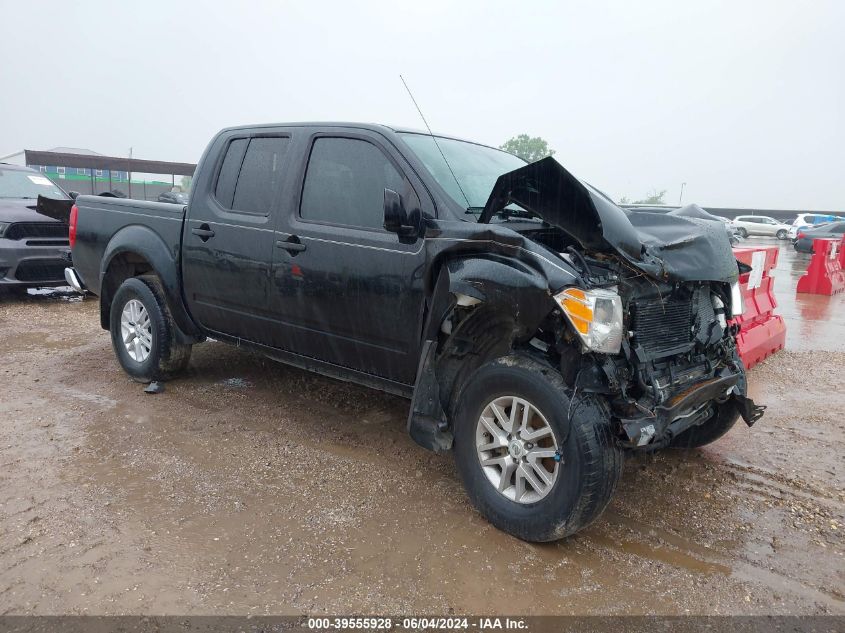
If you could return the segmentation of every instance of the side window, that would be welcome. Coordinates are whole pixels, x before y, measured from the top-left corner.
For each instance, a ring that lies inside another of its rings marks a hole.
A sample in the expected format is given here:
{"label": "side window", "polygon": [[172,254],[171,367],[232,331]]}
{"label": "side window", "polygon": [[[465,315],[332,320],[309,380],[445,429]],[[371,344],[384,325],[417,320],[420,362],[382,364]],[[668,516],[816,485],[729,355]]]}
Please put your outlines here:
{"label": "side window", "polygon": [[248,139],[236,139],[231,141],[227,149],[218,177],[217,183],[215,189],[215,197],[222,206],[228,209],[232,209],[232,203],[234,196],[235,187],[248,142]]}
{"label": "side window", "polygon": [[317,138],[313,145],[303,186],[300,214],[303,219],[335,224],[371,228],[382,228],[384,219],[384,188],[400,192],[404,189],[404,178],[377,146],[363,140],[343,138]]}
{"label": "side window", "polygon": [[282,177],[283,160],[289,145],[289,137],[263,137],[251,139],[245,154],[235,189],[232,210],[264,214],[269,213],[273,198]]}

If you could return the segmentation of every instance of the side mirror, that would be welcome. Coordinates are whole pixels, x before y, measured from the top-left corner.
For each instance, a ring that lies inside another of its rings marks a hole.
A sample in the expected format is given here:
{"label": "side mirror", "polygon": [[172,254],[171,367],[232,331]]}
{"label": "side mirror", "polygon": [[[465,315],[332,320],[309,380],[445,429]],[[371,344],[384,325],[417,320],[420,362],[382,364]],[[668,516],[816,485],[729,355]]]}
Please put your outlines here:
{"label": "side mirror", "polygon": [[76,199],[80,194],[79,192],[75,191],[69,191],[68,194],[69,195],[71,199],[76,200]]}
{"label": "side mirror", "polygon": [[384,189],[384,227],[387,231],[396,233],[401,237],[407,237],[416,236],[417,232],[417,228],[411,225],[401,197],[397,192],[389,189]]}

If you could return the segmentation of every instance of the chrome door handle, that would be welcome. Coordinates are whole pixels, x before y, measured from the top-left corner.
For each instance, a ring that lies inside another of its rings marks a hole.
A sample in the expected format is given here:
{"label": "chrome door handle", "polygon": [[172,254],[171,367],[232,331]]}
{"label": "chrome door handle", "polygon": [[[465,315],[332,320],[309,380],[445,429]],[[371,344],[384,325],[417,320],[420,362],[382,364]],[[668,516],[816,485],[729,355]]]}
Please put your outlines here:
{"label": "chrome door handle", "polygon": [[301,252],[306,250],[306,245],[299,242],[284,241],[276,241],[276,247],[286,250],[289,252],[294,253]]}
{"label": "chrome door handle", "polygon": [[191,229],[191,232],[195,235],[199,236],[203,241],[206,241],[215,235],[215,233],[207,224],[203,224],[199,226],[201,227]]}

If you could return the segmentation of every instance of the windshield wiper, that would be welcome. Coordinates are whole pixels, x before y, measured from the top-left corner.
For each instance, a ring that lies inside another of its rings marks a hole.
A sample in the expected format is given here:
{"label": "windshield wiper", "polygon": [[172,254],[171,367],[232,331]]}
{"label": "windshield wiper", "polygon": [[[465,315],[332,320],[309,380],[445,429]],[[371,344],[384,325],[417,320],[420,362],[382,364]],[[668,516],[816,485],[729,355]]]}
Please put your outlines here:
{"label": "windshield wiper", "polygon": [[507,219],[507,218],[534,219],[541,219],[539,216],[532,212],[526,210],[518,209],[514,209],[504,208],[497,214]]}
{"label": "windshield wiper", "polygon": [[[496,216],[505,219],[511,218],[528,219],[542,219],[534,213],[523,209],[517,209],[505,207],[496,213]],[[466,209],[465,214],[477,214],[483,211],[486,207],[479,207],[471,206]]]}

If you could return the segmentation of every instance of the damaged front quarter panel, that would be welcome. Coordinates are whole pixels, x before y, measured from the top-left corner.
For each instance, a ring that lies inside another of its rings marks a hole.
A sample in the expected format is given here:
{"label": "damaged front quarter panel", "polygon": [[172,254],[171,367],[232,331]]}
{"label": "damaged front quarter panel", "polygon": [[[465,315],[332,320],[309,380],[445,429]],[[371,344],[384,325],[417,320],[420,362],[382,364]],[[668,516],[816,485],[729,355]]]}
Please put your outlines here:
{"label": "damaged front quarter panel", "polygon": [[[407,424],[409,435],[421,445],[439,453],[452,447],[452,436],[446,412],[449,403],[458,394],[450,391],[485,360],[511,348],[515,341],[524,341],[532,336],[544,319],[556,308],[550,288],[584,284],[578,274],[554,253],[506,227],[482,225],[475,223],[451,223],[445,232],[437,220],[428,219],[426,243],[436,276],[428,282],[431,288],[423,331],[423,340],[415,388]],[[442,325],[456,310],[473,311],[475,318],[462,321],[460,331],[450,332],[444,344]]]}

